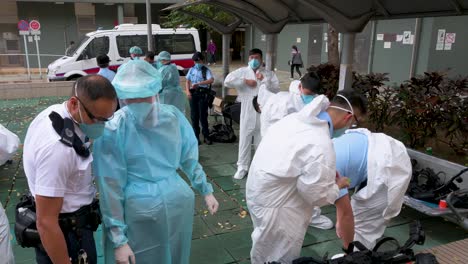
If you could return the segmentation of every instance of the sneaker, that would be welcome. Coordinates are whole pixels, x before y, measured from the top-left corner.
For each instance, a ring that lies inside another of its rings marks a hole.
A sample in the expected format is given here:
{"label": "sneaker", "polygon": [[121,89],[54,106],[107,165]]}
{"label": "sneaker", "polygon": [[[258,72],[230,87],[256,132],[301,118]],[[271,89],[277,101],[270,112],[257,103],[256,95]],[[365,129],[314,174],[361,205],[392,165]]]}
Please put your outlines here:
{"label": "sneaker", "polygon": [[294,78],[290,77],[289,80],[294,80]]}
{"label": "sneaker", "polygon": [[233,178],[238,180],[242,179],[246,176],[247,172],[246,170],[242,169],[238,169],[234,176],[233,177]]}
{"label": "sneaker", "polygon": [[321,229],[328,230],[333,228],[334,226],[334,225],[331,219],[325,216],[321,215],[313,217],[312,216],[309,226]]}
{"label": "sneaker", "polygon": [[206,64],[209,66],[210,66],[210,63]]}

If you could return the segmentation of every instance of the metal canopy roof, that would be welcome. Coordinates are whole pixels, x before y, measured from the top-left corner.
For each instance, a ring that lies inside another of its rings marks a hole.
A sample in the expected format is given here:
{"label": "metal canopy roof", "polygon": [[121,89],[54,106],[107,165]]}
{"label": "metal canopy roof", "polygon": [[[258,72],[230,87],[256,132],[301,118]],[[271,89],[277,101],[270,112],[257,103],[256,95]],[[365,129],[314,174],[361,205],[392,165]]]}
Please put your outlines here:
{"label": "metal canopy roof", "polygon": [[329,23],[340,32],[360,32],[370,19],[385,19],[408,18],[435,16],[451,16],[468,14],[468,0],[191,0],[181,3],[172,5],[164,10],[173,10],[180,9],[186,6],[199,4],[203,3],[213,5],[232,13],[246,21],[255,25],[266,34],[270,34],[279,33],[287,23],[310,23],[325,22]]}

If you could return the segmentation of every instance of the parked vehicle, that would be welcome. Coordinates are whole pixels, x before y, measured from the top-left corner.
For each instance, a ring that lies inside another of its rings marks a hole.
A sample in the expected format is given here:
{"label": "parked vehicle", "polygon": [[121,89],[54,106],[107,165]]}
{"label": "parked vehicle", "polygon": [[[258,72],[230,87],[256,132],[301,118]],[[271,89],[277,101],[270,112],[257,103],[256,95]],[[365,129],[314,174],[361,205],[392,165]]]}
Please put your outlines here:
{"label": "parked vehicle", "polygon": [[[48,71],[47,73],[49,81],[63,81],[72,80],[88,74],[93,74],[99,71],[96,61],[97,55],[106,54],[110,57],[110,70],[116,70],[121,65],[130,59],[129,49],[133,46],[139,46],[146,54],[147,50],[147,24],[122,24],[111,30],[99,30],[86,34],[78,44],[64,56],[48,65]],[[200,42],[198,32],[195,28],[178,28],[175,30],[171,28],[161,28],[158,24],[152,25],[153,35],[154,50],[157,54],[161,51],[165,50],[171,53],[172,62],[176,64],[182,75],[195,64],[191,58],[195,51],[200,51]]]}

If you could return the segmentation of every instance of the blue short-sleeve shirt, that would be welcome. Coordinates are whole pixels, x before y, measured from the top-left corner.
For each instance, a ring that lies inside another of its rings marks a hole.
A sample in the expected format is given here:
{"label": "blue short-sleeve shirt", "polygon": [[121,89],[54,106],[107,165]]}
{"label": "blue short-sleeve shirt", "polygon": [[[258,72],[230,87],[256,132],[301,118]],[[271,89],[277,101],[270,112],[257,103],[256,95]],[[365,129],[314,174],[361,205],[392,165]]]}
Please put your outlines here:
{"label": "blue short-sleeve shirt", "polygon": [[[202,66],[207,68],[206,77],[206,79],[203,78],[202,70],[195,67],[190,68],[186,76],[186,79],[191,81],[190,82],[193,84],[201,82],[213,78],[213,76],[210,69],[208,67],[204,66]],[[206,85],[201,85],[198,87],[203,88],[207,88],[210,86]]]}

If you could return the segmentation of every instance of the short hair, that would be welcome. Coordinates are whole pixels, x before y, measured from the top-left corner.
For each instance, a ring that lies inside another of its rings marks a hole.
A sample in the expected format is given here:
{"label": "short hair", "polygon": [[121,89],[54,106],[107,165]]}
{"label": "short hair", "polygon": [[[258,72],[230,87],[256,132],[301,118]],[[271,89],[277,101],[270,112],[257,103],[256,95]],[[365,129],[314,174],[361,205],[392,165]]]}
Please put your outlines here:
{"label": "short hair", "polygon": [[203,61],[204,59],[204,57],[202,53],[197,51],[197,52],[194,53],[192,57],[192,60],[195,61]]}
{"label": "short hair", "polygon": [[153,60],[154,60],[155,54],[153,51],[148,51],[145,56],[145,57],[150,59]]}
{"label": "short hair", "polygon": [[73,91],[71,92],[73,97],[75,94],[75,88],[76,90],[76,94],[80,99],[83,98],[90,101],[96,101],[102,98],[112,100],[117,100],[117,95],[115,90],[113,86],[110,81],[106,78],[102,76],[98,75],[88,75],[80,78],[75,82]]}
{"label": "short hair", "polygon": [[100,55],[96,57],[96,59],[97,63],[100,68],[105,68],[109,66],[110,58],[106,55]]}
{"label": "short hair", "polygon": [[261,50],[257,48],[254,48],[249,51],[249,57],[250,55],[259,54],[263,59],[263,54]]}
{"label": "short hair", "polygon": [[74,41],[70,41],[70,45],[72,45],[76,43]]}
{"label": "short hair", "polygon": [[367,100],[362,93],[352,89],[348,89],[337,92],[339,93],[333,98],[331,104],[339,106],[349,110],[349,106],[345,99],[339,96],[338,95],[344,96],[350,103],[354,110],[358,109],[362,115],[367,114]]}
{"label": "short hair", "polygon": [[322,90],[321,80],[319,76],[316,72],[308,72],[300,79],[302,87],[302,88],[310,91],[316,94],[323,94],[323,88]]}

